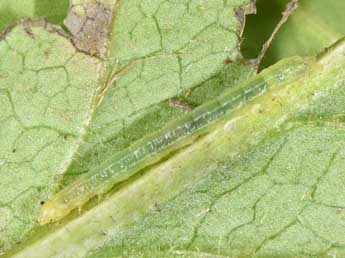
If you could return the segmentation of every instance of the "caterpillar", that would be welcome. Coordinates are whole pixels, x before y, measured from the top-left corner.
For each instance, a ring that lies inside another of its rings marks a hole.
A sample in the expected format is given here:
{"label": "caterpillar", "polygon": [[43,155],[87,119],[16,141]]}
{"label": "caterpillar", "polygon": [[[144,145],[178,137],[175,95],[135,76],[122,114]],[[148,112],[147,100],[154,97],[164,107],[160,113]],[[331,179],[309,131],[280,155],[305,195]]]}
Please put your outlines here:
{"label": "caterpillar", "polygon": [[216,124],[227,119],[231,113],[249,101],[251,101],[261,95],[270,88],[286,84],[298,74],[302,74],[306,72],[307,65],[303,59],[295,57],[281,62],[271,68],[269,68],[254,76],[250,80],[235,87],[227,90],[221,95],[213,100],[198,107],[189,113],[170,123],[162,129],[139,140],[123,151],[116,154],[103,163],[89,171],[74,182],[64,188],[59,192],[49,198],[49,200],[42,205],[39,214],[38,222],[42,225],[62,219],[73,210],[81,207],[94,196],[103,194],[110,190],[113,186],[127,179],[146,167],[156,163],[171,153],[189,144],[202,135],[210,131]]}

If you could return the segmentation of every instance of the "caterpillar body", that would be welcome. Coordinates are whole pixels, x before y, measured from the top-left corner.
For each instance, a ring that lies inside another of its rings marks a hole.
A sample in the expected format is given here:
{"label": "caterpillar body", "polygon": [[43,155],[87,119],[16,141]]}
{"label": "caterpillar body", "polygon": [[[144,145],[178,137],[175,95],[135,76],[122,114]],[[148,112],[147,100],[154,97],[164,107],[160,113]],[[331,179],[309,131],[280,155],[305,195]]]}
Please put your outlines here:
{"label": "caterpillar body", "polygon": [[302,59],[298,58],[293,58],[278,64],[271,68],[267,69],[254,77],[245,83],[226,91],[221,95],[213,100],[204,104],[182,117],[169,124],[164,128],[138,141],[123,151],[115,155],[97,167],[91,170],[50,198],[41,208],[38,220],[41,225],[54,221],[60,220],[73,210],[80,207],[93,197],[104,193],[108,191],[115,185],[127,179],[135,174],[142,169],[159,161],[170,153],[188,144],[199,136],[208,132],[218,122],[227,119],[232,112],[243,104],[254,99],[262,94],[271,87],[286,84],[291,78],[295,78],[296,74],[300,74],[306,72],[306,65]]}

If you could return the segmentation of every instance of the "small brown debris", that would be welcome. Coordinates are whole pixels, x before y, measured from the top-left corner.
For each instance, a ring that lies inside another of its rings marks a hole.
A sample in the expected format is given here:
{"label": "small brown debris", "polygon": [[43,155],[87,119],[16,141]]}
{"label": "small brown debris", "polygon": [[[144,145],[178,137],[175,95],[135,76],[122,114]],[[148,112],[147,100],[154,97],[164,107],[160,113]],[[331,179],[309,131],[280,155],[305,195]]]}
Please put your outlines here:
{"label": "small brown debris", "polygon": [[172,107],[178,108],[191,111],[192,109],[193,111],[193,106],[190,104],[183,102],[179,100],[174,100],[174,99],[169,101],[169,106]]}
{"label": "small brown debris", "polygon": [[230,58],[226,58],[224,61],[224,64],[227,65],[232,63],[232,60]]}

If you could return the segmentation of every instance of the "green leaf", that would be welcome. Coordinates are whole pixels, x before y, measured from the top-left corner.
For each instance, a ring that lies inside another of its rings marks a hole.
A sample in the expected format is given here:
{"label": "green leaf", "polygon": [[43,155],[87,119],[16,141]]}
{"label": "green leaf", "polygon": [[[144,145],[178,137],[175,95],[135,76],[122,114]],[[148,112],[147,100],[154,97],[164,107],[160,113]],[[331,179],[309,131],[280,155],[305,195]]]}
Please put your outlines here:
{"label": "green leaf", "polygon": [[46,0],[29,0],[21,1],[5,0],[0,1],[0,31],[22,17],[40,17],[44,16],[49,22],[56,24],[62,24],[64,18],[65,18],[68,7],[68,0],[60,0],[56,1]]}
{"label": "green leaf", "polygon": [[[232,257],[252,256],[261,257],[275,256],[294,257],[327,256],[335,254],[342,255],[342,249],[338,247],[344,243],[344,237],[342,185],[343,163],[345,152],[343,144],[345,137],[343,121],[345,90],[344,70],[345,42],[341,41],[317,59],[307,59],[295,58],[284,60],[259,74],[256,78],[260,78],[271,86],[266,93],[254,100],[246,103],[204,138],[177,153],[168,160],[146,170],[139,176],[131,180],[101,203],[75,218],[51,229],[49,233],[17,253],[13,257],[34,257],[38,253],[40,257],[64,256],[83,257],[88,253],[90,257],[215,257],[219,256]],[[289,72],[283,77],[282,70]],[[278,80],[271,79],[279,74]]]}
{"label": "green leaf", "polygon": [[[273,92],[268,91],[262,98],[244,106],[233,118],[230,132],[221,127],[200,144],[198,149],[197,144],[178,154],[167,162],[150,170],[139,180],[134,182],[127,190],[128,197],[124,198],[126,190],[121,191],[107,200],[99,210],[95,209],[84,215],[103,222],[110,216],[117,226],[102,228],[102,223],[98,223],[92,234],[102,231],[108,244],[96,251],[90,253],[89,257],[304,257],[325,257],[337,255],[341,257],[345,254],[342,246],[345,240],[343,184],[345,150],[343,145],[345,137],[344,121],[345,86],[344,61],[345,42],[341,41],[318,60],[312,60],[310,64],[311,69],[302,76],[298,73],[292,81]],[[159,203],[162,195],[168,195],[166,189],[176,189],[176,186],[166,187],[177,182],[180,186],[182,181],[176,180],[179,174],[189,186],[168,202]],[[143,203],[135,204],[136,198],[149,202],[150,213],[142,219],[136,219],[136,214]],[[130,214],[136,222],[130,226],[121,226],[121,222],[128,220]],[[274,73],[278,64],[265,71],[265,79]],[[293,58],[288,64],[292,69],[302,61]],[[244,146],[259,140],[259,144],[248,150]],[[240,153],[229,159],[229,152]],[[126,215],[122,214],[124,208],[130,210]],[[197,181],[201,174],[205,176]],[[110,207],[117,207],[109,211]]]}
{"label": "green leaf", "polygon": [[[40,204],[56,191],[62,175],[68,170],[69,176],[64,183],[121,149],[146,134],[163,126],[166,122],[187,112],[168,106],[168,99],[184,95],[186,90],[193,89],[191,97],[186,100],[196,106],[221,93],[225,88],[233,86],[254,72],[254,68],[242,60],[239,50],[240,36],[243,29],[245,14],[253,10],[253,2],[246,0],[225,2],[216,0],[190,4],[183,2],[177,3],[142,1],[140,5],[132,5],[125,1],[116,3],[110,1],[72,1],[65,25],[73,37],[69,38],[65,32],[42,21],[23,20],[12,26],[0,39],[0,85],[2,96],[0,149],[1,175],[6,179],[1,182],[0,251],[12,250],[12,254],[53,233],[51,227],[42,228],[37,225],[37,215]],[[37,12],[24,11],[22,15],[35,16]],[[32,10],[23,6],[22,10]],[[45,255],[39,252],[34,255]]]}
{"label": "green leaf", "polygon": [[[267,53],[267,54],[263,61],[262,67],[266,67],[274,63],[283,58],[296,55],[307,56],[315,55],[338,40],[344,35],[345,31],[343,24],[345,19],[343,12],[345,5],[345,1],[331,1],[325,8],[325,2],[321,0],[317,0],[309,1],[303,0],[299,2],[299,7],[291,16],[287,22],[277,34],[275,39]],[[269,1],[262,3],[267,9],[271,9]],[[284,3],[284,0],[280,0],[275,4],[281,7]]]}
{"label": "green leaf", "polygon": [[22,20],[6,34],[2,35],[0,42],[0,101],[1,105],[0,120],[0,172],[1,176],[0,187],[1,191],[0,196],[0,241],[1,249],[9,249],[14,243],[22,241],[37,222],[37,215],[41,200],[46,200],[56,189],[57,178],[63,174],[70,163],[76,150],[80,144],[90,121],[98,88],[97,83],[101,66],[99,60],[82,53],[78,52],[61,30],[40,20],[35,22],[27,20]]}
{"label": "green leaf", "polygon": [[[238,49],[244,24],[244,14],[254,10],[250,1],[159,1],[145,0],[136,5],[129,1],[94,0],[72,0],[65,25],[73,37],[68,37],[64,31],[43,22],[21,21],[0,38],[0,175],[0,250],[10,250],[6,255],[14,257],[287,257],[344,256],[344,226],[343,166],[344,160],[345,42],[341,41],[317,58],[290,58],[275,64],[252,79],[254,69],[243,62]],[[169,98],[176,98],[196,107],[220,94],[225,88],[251,84],[256,78],[269,84],[268,91],[253,101],[245,103],[207,135],[164,161],[149,168],[115,188],[100,202],[93,199],[81,213],[75,212],[61,222],[43,227],[35,225],[40,202],[56,191],[61,174],[68,173],[61,187],[143,136],[164,126],[167,122],[188,112],[169,105]]]}
{"label": "green leaf", "polygon": [[[252,2],[247,0],[241,1],[229,1],[225,2],[217,0],[188,3],[184,1],[178,2],[154,1],[147,0],[135,5],[127,1],[120,2],[114,7],[110,1],[103,1],[103,7],[99,7],[100,1],[96,6],[86,2],[81,9],[80,1],[76,1],[66,21],[66,26],[72,31],[81,31],[69,24],[82,24],[85,14],[84,9],[94,9],[109,10],[102,13],[112,12],[116,14],[110,23],[112,29],[108,43],[110,50],[107,59],[110,64],[104,73],[107,79],[104,85],[106,92],[102,102],[96,111],[93,121],[85,138],[85,142],[79,150],[80,158],[74,162],[65,179],[66,184],[108,156],[128,146],[136,140],[162,127],[170,120],[182,115],[187,112],[169,106],[169,99],[176,97],[196,107],[220,94],[225,88],[229,88],[253,74],[254,68],[244,62],[239,51],[240,37],[244,24],[244,15],[254,10]],[[84,40],[89,41],[87,35],[80,35],[76,32],[77,38],[81,41],[80,45],[85,45]],[[95,39],[96,45],[104,46],[103,42]],[[98,52],[101,56],[104,54],[102,48]],[[90,25],[86,32],[95,27]],[[184,95],[191,91],[188,97]],[[96,34],[90,32],[89,36]]]}

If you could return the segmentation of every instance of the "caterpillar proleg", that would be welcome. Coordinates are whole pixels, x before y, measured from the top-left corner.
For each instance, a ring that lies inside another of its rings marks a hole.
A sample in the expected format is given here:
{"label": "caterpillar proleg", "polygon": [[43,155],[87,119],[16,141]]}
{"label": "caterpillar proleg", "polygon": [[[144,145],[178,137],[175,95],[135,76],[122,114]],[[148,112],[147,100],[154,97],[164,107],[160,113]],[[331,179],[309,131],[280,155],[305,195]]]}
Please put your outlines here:
{"label": "caterpillar proleg", "polygon": [[107,192],[115,185],[127,179],[135,174],[142,169],[159,161],[170,153],[188,144],[201,135],[206,133],[211,130],[213,126],[221,121],[227,120],[233,111],[248,102],[258,97],[271,88],[283,85],[294,79],[297,75],[305,73],[307,65],[302,58],[292,58],[278,64],[262,72],[246,82],[226,91],[220,96],[211,101],[204,104],[182,117],[169,124],[164,128],[136,142],[126,149],[110,158],[106,161],[82,176],[78,179],[51,197],[41,208],[38,220],[40,224],[45,224],[50,222],[59,220],[67,215],[73,210],[81,206],[94,196]]}

